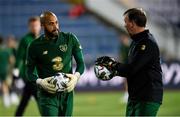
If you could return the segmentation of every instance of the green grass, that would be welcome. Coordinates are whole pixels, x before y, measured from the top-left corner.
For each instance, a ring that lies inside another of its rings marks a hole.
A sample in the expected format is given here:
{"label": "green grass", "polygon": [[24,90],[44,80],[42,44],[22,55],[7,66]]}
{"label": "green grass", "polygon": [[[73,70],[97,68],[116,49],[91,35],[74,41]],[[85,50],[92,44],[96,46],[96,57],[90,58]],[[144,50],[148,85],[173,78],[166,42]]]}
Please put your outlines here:
{"label": "green grass", "polygon": [[[74,108],[74,114],[72,115],[79,116],[83,115],[90,116],[92,115],[101,116],[99,115],[103,116],[107,115],[112,116],[118,116],[122,115],[122,117],[125,113],[125,104],[120,103],[120,97],[122,97],[122,92],[98,92],[82,93],[78,93],[78,91],[75,95]],[[164,94],[164,99],[163,104],[160,109],[158,113],[159,116],[163,116],[164,115],[169,116],[176,115],[176,116],[180,115],[180,92],[178,91],[166,91]],[[36,104],[34,100],[31,100],[29,103],[28,107],[26,108],[25,115],[34,115],[32,116],[39,115],[39,113]],[[12,106],[8,109],[4,108],[2,102],[2,98],[0,101],[0,116],[10,115],[14,115],[14,114],[16,107],[17,106]]]}

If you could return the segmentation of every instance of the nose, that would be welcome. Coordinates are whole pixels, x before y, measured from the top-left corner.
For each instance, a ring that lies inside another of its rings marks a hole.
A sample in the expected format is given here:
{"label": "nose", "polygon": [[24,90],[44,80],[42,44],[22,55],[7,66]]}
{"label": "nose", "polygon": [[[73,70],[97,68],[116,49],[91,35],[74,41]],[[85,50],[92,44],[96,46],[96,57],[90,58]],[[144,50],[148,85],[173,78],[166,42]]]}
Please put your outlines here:
{"label": "nose", "polygon": [[59,28],[57,24],[55,24],[54,27],[55,30],[58,30]]}

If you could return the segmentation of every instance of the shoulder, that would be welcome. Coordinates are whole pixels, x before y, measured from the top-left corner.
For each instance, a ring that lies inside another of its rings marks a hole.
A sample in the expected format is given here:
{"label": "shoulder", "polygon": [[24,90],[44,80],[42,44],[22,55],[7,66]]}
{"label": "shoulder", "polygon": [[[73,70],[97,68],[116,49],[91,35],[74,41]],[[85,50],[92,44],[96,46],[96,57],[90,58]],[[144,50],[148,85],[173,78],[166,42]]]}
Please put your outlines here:
{"label": "shoulder", "polygon": [[27,33],[27,34],[23,36],[21,40],[26,40],[33,37],[32,36],[30,33],[29,33]]}
{"label": "shoulder", "polygon": [[152,34],[149,34],[146,38],[141,40],[138,44],[139,45],[146,44],[148,46],[152,47],[156,47],[157,45],[156,41],[153,36]]}
{"label": "shoulder", "polygon": [[42,35],[38,38],[33,40],[29,46],[29,48],[33,48],[37,47],[38,44],[42,42],[41,41],[43,37],[43,35]]}
{"label": "shoulder", "polygon": [[32,37],[29,33],[25,35],[21,38],[20,43],[25,44],[27,44],[28,40],[33,38]]}
{"label": "shoulder", "polygon": [[138,51],[139,51],[147,52],[152,51],[150,52],[158,50],[158,47],[154,39],[150,38],[145,38],[147,39],[142,39],[137,45]]}
{"label": "shoulder", "polygon": [[60,32],[60,36],[61,34],[62,36],[68,38],[66,37],[73,38],[77,38],[76,35],[70,32]]}

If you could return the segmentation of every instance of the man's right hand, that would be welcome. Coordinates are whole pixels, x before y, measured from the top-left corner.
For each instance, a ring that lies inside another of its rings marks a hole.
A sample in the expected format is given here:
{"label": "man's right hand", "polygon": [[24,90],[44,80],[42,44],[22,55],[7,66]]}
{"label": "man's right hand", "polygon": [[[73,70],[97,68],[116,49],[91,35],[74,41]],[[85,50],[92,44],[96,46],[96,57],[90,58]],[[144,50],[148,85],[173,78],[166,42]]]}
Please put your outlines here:
{"label": "man's right hand", "polygon": [[52,83],[53,77],[49,77],[44,79],[39,78],[36,80],[36,84],[40,85],[43,89],[52,94],[56,93],[58,89],[54,83]]}

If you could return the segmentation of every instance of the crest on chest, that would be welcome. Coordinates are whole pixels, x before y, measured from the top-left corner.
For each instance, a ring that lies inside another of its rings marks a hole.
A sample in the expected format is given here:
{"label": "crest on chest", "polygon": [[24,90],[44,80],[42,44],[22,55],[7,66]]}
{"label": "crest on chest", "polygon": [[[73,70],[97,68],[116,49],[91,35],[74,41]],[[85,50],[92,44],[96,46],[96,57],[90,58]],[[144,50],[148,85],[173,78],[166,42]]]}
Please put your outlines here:
{"label": "crest on chest", "polygon": [[68,44],[62,44],[64,45],[59,45],[59,49],[63,52],[66,52],[68,48],[67,45]]}

